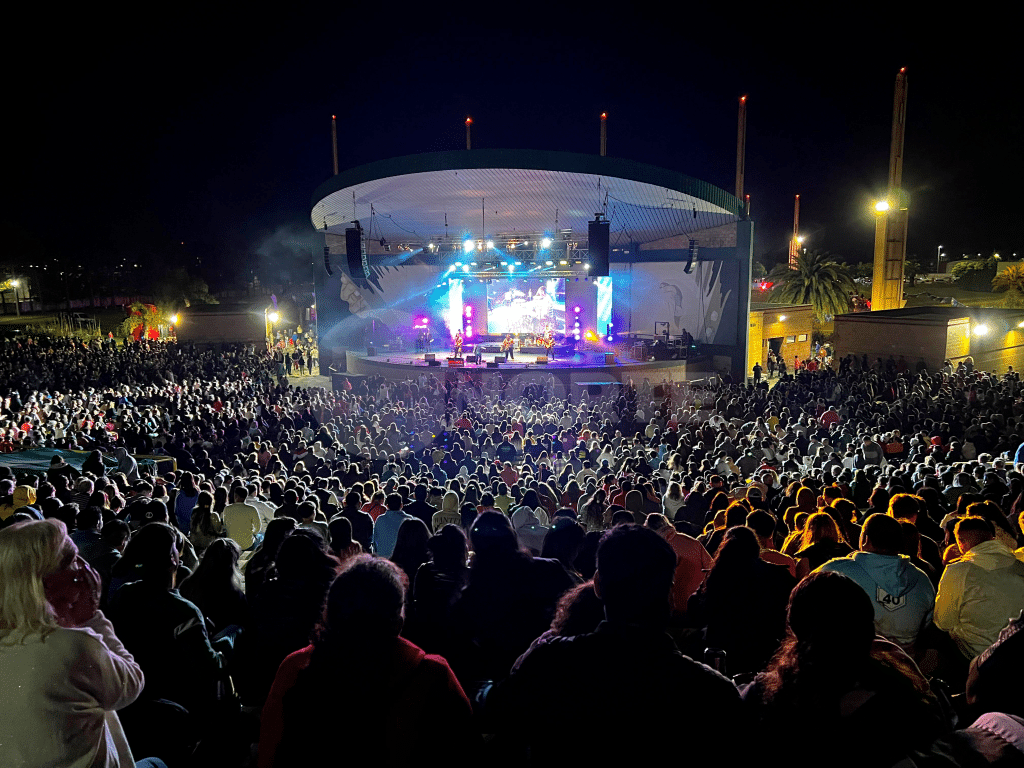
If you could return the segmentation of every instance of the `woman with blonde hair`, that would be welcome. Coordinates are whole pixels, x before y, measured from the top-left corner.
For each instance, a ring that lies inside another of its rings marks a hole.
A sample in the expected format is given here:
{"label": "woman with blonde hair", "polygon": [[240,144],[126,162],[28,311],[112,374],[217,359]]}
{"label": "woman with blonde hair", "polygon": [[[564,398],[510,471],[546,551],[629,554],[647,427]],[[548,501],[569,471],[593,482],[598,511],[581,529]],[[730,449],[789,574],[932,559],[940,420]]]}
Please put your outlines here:
{"label": "woman with blonde hair", "polygon": [[845,556],[853,550],[846,542],[843,535],[833,517],[826,512],[816,512],[807,519],[800,548],[794,556],[797,560],[797,577],[801,579],[829,560]]}
{"label": "woman with blonde hair", "polygon": [[102,766],[164,765],[147,760],[135,763],[116,712],[136,700],[145,686],[142,670],[118,639],[111,624],[99,609],[100,577],[79,555],[62,522],[55,519],[17,523],[0,532],[0,679],[4,680],[5,716],[0,719],[0,741],[5,765],[58,765],[79,768]]}

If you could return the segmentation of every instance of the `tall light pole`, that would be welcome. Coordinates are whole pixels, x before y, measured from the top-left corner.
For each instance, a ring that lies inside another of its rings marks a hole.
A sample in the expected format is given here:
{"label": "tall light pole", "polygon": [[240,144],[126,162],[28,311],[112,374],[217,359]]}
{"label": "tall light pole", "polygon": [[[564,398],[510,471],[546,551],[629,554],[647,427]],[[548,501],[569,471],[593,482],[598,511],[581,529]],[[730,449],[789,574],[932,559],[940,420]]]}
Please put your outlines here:
{"label": "tall light pole", "polygon": [[890,151],[890,158],[887,195],[875,205],[875,221],[876,225],[871,303],[872,311],[898,309],[904,307],[903,288],[905,266],[909,200],[909,195],[902,187],[905,123],[907,99],[907,75],[904,67],[896,76]]}
{"label": "tall light pole", "polygon": [[20,304],[18,294],[19,280],[11,280],[10,283],[14,291],[14,295],[16,311],[16,316],[20,317]]}
{"label": "tall light pole", "polygon": [[940,261],[942,253],[942,248],[945,246],[939,245],[937,249],[936,274],[941,271],[940,265]]}

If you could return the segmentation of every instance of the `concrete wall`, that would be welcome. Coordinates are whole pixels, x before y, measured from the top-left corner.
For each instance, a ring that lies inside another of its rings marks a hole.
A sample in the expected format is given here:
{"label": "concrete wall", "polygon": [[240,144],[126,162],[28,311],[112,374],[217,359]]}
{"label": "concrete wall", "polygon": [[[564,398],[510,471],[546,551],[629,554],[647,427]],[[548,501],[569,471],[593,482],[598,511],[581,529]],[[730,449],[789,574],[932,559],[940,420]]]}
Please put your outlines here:
{"label": "concrete wall", "polygon": [[263,314],[249,311],[216,312],[199,312],[191,313],[186,309],[180,313],[181,321],[176,329],[178,341],[186,343],[190,342],[198,345],[221,343],[264,343],[266,339],[266,331]]}
{"label": "concrete wall", "polygon": [[[812,351],[813,309],[809,306],[781,306],[761,307],[750,312],[748,353],[747,358],[747,376],[751,375],[752,367],[757,361],[766,369],[770,338],[783,338],[779,354],[785,362],[789,371],[793,371],[794,362],[797,355],[801,361],[810,358]],[[802,334],[806,338],[802,341],[797,341]],[[790,337],[794,337],[793,343],[785,340]]]}
{"label": "concrete wall", "polygon": [[834,341],[837,356],[842,357],[851,354],[859,357],[865,354],[872,363],[878,356],[887,361],[890,355],[897,360],[902,356],[911,367],[923,359],[928,369],[934,371],[940,368],[945,358],[948,344],[946,319],[936,321],[879,319],[872,317],[872,313],[837,316],[834,322]]}

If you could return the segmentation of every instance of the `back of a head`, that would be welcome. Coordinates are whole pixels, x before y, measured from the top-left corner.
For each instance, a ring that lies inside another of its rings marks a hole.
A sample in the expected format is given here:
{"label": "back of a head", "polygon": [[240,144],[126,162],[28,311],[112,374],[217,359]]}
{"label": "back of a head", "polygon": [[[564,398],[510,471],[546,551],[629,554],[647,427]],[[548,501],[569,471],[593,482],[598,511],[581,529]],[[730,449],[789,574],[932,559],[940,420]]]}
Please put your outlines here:
{"label": "back of a head", "polygon": [[610,619],[618,618],[645,623],[666,621],[669,613],[669,596],[675,573],[677,558],[669,543],[653,531],[634,524],[622,524],[608,531],[602,538],[597,551],[597,579],[600,593]]}
{"label": "back of a head", "polygon": [[341,552],[352,544],[352,526],[349,519],[341,515],[336,515],[330,520],[329,524],[330,546],[335,553]]}
{"label": "back of a head", "polygon": [[509,520],[504,514],[494,511],[488,511],[479,515],[474,522],[470,533],[470,537],[475,554],[474,565],[485,563],[490,559],[513,555],[519,551],[519,542]]}
{"label": "back of a head", "polygon": [[979,544],[995,538],[995,528],[991,522],[980,516],[968,516],[957,521],[954,533],[961,552],[965,553]]}
{"label": "back of a head", "polygon": [[296,509],[296,513],[299,519],[304,521],[315,517],[317,510],[316,505],[311,501],[305,501],[297,505]]}
{"label": "back of a head", "polygon": [[750,511],[749,507],[745,504],[739,501],[734,501],[726,508],[725,519],[726,528],[730,528],[744,525],[746,518]]}
{"label": "back of a head", "polygon": [[873,551],[880,554],[895,555],[900,552],[904,536],[901,523],[893,517],[880,513],[873,513],[864,522],[861,535],[861,547],[869,543]]}
{"label": "back of a head", "polygon": [[434,563],[443,570],[451,570],[465,566],[468,554],[467,540],[462,528],[453,524],[446,524],[440,531],[428,540],[427,547],[433,558]]}
{"label": "back of a head", "polygon": [[824,649],[838,656],[850,655],[849,662],[854,663],[867,655],[875,634],[874,621],[874,610],[867,594],[859,585],[847,576],[832,572],[814,572],[800,582],[791,594],[787,613],[789,629],[802,645]]}
{"label": "back of a head", "polygon": [[769,513],[763,510],[758,509],[749,513],[746,518],[745,525],[753,531],[758,538],[765,539],[773,536],[776,526],[776,522],[773,516]]}
{"label": "back of a head", "polygon": [[397,637],[402,628],[405,591],[401,569],[388,560],[359,554],[335,578],[329,590],[325,610],[325,627],[328,640],[333,643],[349,644]]}
{"label": "back of a head", "polygon": [[915,495],[906,493],[897,493],[889,500],[888,514],[893,517],[899,520],[907,519],[905,520],[915,521],[921,509],[922,500]]}
{"label": "back of a head", "polygon": [[132,575],[138,576],[142,581],[162,582],[168,578],[171,566],[171,550],[176,548],[177,538],[174,530],[168,524],[161,522],[152,522],[140,528],[130,540],[124,552],[120,567],[129,569],[125,574],[129,581]]}
{"label": "back of a head", "polygon": [[668,519],[664,514],[658,513],[654,513],[647,516],[644,526],[656,532],[659,532],[669,527],[670,523]]}
{"label": "back of a head", "polygon": [[45,633],[57,627],[53,611],[46,598],[42,580],[61,568],[69,551],[69,540],[63,522],[54,519],[39,521],[18,522],[0,530],[0,638],[15,630]]}
{"label": "back of a head", "polygon": [[839,542],[843,540],[842,534],[832,516],[826,512],[814,512],[807,520],[804,532],[803,547],[825,541]]}
{"label": "back of a head", "polygon": [[322,544],[313,537],[299,534],[308,529],[300,529],[284,539],[279,548],[275,560],[279,577],[287,581],[318,580],[333,561],[336,566],[336,562],[323,551]]}

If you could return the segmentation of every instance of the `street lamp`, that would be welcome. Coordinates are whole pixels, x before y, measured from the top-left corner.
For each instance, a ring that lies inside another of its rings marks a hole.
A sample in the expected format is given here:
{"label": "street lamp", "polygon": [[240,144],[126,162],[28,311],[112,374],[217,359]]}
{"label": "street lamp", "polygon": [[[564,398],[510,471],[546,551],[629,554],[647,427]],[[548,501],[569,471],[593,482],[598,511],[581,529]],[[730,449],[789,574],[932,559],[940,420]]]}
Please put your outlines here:
{"label": "street lamp", "polygon": [[941,271],[940,265],[940,261],[942,254],[942,248],[945,246],[939,245],[937,251],[936,273]]}
{"label": "street lamp", "polygon": [[874,207],[876,212],[881,213],[885,213],[889,211],[890,207],[889,203],[885,200],[881,200],[876,203]]}
{"label": "street lamp", "polygon": [[20,304],[18,296],[18,291],[19,281],[16,279],[10,281],[11,286],[14,290],[14,296],[16,311],[16,316],[20,317]]}

